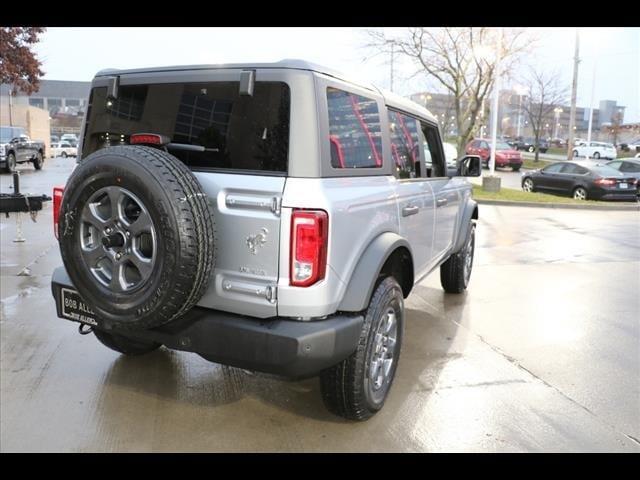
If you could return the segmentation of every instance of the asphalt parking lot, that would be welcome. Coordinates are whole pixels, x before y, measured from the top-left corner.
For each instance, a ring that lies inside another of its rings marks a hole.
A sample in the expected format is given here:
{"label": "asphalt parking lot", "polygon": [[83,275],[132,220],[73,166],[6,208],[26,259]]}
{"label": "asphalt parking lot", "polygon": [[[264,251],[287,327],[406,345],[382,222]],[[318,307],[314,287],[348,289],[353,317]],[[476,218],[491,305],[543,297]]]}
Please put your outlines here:
{"label": "asphalt parking lot", "polygon": [[[637,212],[546,209],[481,205],[474,269],[468,293],[458,296],[443,293],[437,272],[418,285],[407,301],[407,322],[398,375],[384,410],[366,423],[352,423],[330,415],[322,406],[317,379],[294,382],[210,363],[195,355],[162,349],[143,357],[125,358],[101,346],[92,335],[78,336],[76,324],[57,318],[50,288],[50,273],[61,261],[52,231],[50,202],[34,223],[24,217],[25,243],[14,243],[16,218],[0,219],[1,252],[0,323],[0,450],[48,452],[270,451],[393,452],[456,451],[486,452],[537,451],[603,451],[640,452],[640,216]],[[49,159],[40,173],[21,166],[23,191],[50,194],[52,185],[63,183],[75,160]],[[11,176],[0,176],[0,191],[10,192]]]}

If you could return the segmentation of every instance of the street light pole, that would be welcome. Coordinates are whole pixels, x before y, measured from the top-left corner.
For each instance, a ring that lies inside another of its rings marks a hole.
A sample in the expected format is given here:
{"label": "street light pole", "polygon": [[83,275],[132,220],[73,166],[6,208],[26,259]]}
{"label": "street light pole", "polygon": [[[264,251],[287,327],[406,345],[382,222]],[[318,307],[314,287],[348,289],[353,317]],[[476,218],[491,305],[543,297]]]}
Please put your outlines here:
{"label": "street light pole", "polygon": [[577,87],[579,59],[579,29],[576,27],[576,38],[574,59],[573,76],[570,114],[569,135],[567,156],[568,160],[572,160],[573,156],[575,132],[575,119],[576,107]]}
{"label": "street light pole", "polygon": [[391,44],[390,65],[390,91],[393,92],[393,84],[394,74],[393,70],[394,56],[394,50],[395,42],[391,40]]}
{"label": "street light pole", "polygon": [[522,99],[522,95],[519,94],[519,101],[518,114],[517,133],[517,137],[521,136],[520,135],[521,121]]}

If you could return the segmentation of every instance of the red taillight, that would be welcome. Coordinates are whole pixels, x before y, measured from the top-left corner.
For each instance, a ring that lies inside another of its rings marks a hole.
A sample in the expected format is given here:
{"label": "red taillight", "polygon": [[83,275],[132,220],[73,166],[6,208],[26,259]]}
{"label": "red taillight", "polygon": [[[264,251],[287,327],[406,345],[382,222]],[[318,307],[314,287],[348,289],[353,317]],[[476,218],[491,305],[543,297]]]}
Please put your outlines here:
{"label": "red taillight", "polygon": [[54,233],[57,239],[59,238],[59,234],[58,229],[59,221],[60,209],[62,205],[62,200],[64,191],[64,187],[54,187],[53,192],[53,215]]}
{"label": "red taillight", "polygon": [[142,134],[133,134],[130,136],[129,143],[133,145],[134,144],[164,145],[169,142],[167,138],[157,134]]}
{"label": "red taillight", "polygon": [[594,183],[600,186],[613,186],[616,184],[616,180],[614,179],[603,178],[599,178],[595,180],[594,179]]}
{"label": "red taillight", "polygon": [[290,285],[302,287],[310,286],[325,277],[328,239],[328,213],[318,210],[294,210],[291,223],[290,272]]}

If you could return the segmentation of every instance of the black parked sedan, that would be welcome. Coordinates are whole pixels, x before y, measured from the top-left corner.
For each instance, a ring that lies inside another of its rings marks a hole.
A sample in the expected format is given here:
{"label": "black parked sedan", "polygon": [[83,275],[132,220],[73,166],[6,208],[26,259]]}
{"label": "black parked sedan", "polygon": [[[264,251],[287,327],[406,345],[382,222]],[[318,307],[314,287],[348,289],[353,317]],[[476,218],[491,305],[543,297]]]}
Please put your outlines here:
{"label": "black parked sedan", "polygon": [[[534,152],[536,145],[535,138],[516,137],[516,138],[511,145],[517,150],[527,151],[530,152]],[[541,138],[538,141],[538,146],[540,153],[546,153],[549,147],[549,145],[547,141]]]}
{"label": "black parked sedan", "polygon": [[637,182],[634,177],[614,169],[605,164],[590,162],[557,162],[538,170],[523,172],[522,177],[522,189],[528,192],[541,191],[563,195],[571,195],[574,199],[617,200],[636,201]]}
{"label": "black parked sedan", "polygon": [[634,177],[636,181],[637,193],[640,197],[640,159],[630,158],[628,159],[620,159],[608,162],[606,165],[619,171],[625,175]]}

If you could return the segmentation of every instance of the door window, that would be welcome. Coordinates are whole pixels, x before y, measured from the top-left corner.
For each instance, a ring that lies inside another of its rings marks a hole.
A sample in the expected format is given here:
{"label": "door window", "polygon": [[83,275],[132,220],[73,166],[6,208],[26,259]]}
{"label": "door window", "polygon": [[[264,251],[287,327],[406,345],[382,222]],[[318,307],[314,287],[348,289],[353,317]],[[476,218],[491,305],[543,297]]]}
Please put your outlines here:
{"label": "door window", "polygon": [[558,164],[553,164],[546,167],[541,170],[545,172],[546,173],[559,173],[565,164],[563,163],[556,163]]}
{"label": "door window", "polygon": [[420,122],[421,129],[423,134],[423,147],[425,154],[425,160],[426,172],[428,177],[446,177],[446,169],[445,158],[441,147],[441,143],[437,127],[434,126],[425,122]]}
{"label": "door window", "polygon": [[389,111],[389,122],[391,146],[391,154],[395,165],[398,178],[414,178],[421,177],[419,148],[420,142],[418,134],[418,124],[417,120],[407,115],[393,111]]}

